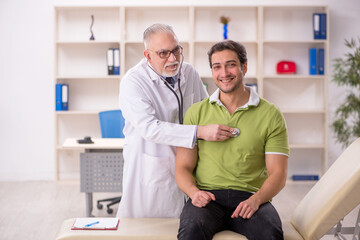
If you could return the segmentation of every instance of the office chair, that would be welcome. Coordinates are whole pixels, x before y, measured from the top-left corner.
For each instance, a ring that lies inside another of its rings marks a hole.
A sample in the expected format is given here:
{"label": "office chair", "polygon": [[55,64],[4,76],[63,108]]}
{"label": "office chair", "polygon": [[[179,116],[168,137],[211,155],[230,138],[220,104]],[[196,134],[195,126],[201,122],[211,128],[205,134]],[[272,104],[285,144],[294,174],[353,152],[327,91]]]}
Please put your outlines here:
{"label": "office chair", "polygon": [[[99,118],[102,138],[124,138],[123,130],[125,122],[124,118],[123,118],[121,110],[109,110],[111,111],[107,111],[99,112]],[[103,199],[97,201],[97,206],[98,210],[103,208],[102,202],[111,202],[106,205],[107,207],[107,213],[112,215],[113,211],[114,210],[110,207],[120,202],[121,201],[121,197],[122,196],[118,197]]]}

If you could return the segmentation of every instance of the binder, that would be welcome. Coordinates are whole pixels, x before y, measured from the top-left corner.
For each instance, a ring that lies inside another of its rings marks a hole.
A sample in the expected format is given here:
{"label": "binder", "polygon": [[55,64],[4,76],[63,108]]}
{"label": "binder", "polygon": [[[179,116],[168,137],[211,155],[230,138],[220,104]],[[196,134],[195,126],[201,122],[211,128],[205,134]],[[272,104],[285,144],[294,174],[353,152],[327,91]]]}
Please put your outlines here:
{"label": "binder", "polygon": [[107,51],[107,59],[108,71],[108,75],[112,75],[114,74],[113,70],[114,64],[114,58],[113,49],[111,48],[110,47]]}
{"label": "binder", "polygon": [[327,26],[326,21],[326,13],[321,13],[320,16],[320,39],[326,39],[327,37],[327,33],[326,29],[327,31],[326,26]]}
{"label": "binder", "polygon": [[67,84],[62,84],[62,110],[68,110],[69,94],[69,85]]}
{"label": "binder", "polygon": [[320,39],[320,13],[314,13],[313,16],[313,31],[314,39]]}
{"label": "binder", "polygon": [[120,50],[119,48],[115,48],[114,50],[113,48],[113,61],[114,65],[113,72],[114,75],[120,75]]}
{"label": "binder", "polygon": [[315,48],[310,48],[309,51],[309,74],[312,75],[316,75],[317,73],[317,49]]}
{"label": "binder", "polygon": [[320,75],[324,75],[324,50],[325,49],[322,48],[318,49],[318,55],[317,53],[318,60],[318,64],[317,62],[318,68],[318,72],[316,72]]}
{"label": "binder", "polygon": [[315,181],[319,180],[319,176],[317,175],[293,175],[292,178],[293,181]]}
{"label": "binder", "polygon": [[252,88],[257,92],[258,92],[258,88],[257,83],[246,83],[245,86]]}
{"label": "binder", "polygon": [[56,84],[56,111],[61,111],[62,109],[62,84]]}

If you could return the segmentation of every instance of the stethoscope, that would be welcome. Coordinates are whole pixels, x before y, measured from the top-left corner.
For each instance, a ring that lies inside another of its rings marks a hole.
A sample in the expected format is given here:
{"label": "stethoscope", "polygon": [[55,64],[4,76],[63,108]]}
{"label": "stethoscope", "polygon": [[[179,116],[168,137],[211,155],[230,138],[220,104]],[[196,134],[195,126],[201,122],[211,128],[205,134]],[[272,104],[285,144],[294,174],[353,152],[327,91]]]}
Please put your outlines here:
{"label": "stethoscope", "polygon": [[182,124],[183,124],[183,95],[180,86],[180,77],[183,61],[184,57],[182,53],[181,54],[181,61],[179,69],[178,79],[177,84],[178,82],[178,87],[180,94],[180,99],[179,97],[175,91],[172,86],[171,87],[167,81],[166,81],[164,77],[159,74],[152,68],[150,64],[148,64],[148,65],[153,72],[157,74],[167,87],[167,88],[171,90],[171,91],[175,96],[177,100],[179,113],[179,123]]}
{"label": "stethoscope", "polygon": [[[180,86],[180,78],[181,70],[183,62],[184,57],[182,53],[181,55],[182,59],[181,60],[180,66],[179,68],[178,87],[180,94],[180,98],[174,90],[172,86],[169,85],[169,84],[164,77],[159,74],[152,68],[150,64],[148,64],[148,65],[153,72],[157,74],[167,87],[167,88],[171,90],[171,91],[175,96],[177,100],[179,112],[179,123],[182,124],[183,124],[183,97],[182,92]],[[233,131],[231,132],[233,136],[234,137],[238,137],[240,134],[240,130],[237,128],[233,128]]]}

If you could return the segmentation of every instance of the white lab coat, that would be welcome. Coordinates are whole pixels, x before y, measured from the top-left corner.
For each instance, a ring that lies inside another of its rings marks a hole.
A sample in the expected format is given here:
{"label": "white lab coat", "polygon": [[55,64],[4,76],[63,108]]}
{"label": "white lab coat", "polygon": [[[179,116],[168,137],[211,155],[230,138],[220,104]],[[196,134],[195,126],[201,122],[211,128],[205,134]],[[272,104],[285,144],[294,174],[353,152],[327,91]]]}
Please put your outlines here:
{"label": "white lab coat", "polygon": [[[175,218],[179,217],[184,203],[184,195],[178,187],[174,178],[176,146],[192,148],[194,141],[196,126],[178,124],[178,103],[175,96],[165,85],[159,76],[151,70],[145,58],[129,70],[121,81],[120,86],[119,102],[125,121],[124,133],[125,137],[124,151],[123,194],[116,217],[125,218],[147,218],[166,217]],[[208,95],[198,74],[192,66],[184,62],[181,70],[180,85],[183,95],[184,113],[194,103],[200,101]],[[176,83],[174,89],[179,96],[178,84]]]}

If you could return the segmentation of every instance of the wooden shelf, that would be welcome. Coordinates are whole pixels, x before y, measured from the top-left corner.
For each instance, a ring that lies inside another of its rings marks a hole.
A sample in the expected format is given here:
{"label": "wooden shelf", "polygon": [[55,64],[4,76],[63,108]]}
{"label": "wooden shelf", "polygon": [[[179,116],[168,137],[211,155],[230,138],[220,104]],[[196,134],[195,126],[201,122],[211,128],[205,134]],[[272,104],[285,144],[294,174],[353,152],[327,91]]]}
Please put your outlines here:
{"label": "wooden shelf", "polygon": [[[194,43],[197,44],[214,44],[218,42],[219,41],[214,40],[216,41],[201,41],[195,40]],[[258,44],[258,41],[257,40],[251,41],[247,40],[245,41],[240,41],[241,43],[245,45],[248,44]]]}
{"label": "wooden shelf", "polygon": [[327,43],[327,40],[322,40],[318,39],[320,40],[264,40],[263,44],[302,44],[323,43]]}
{"label": "wooden shelf", "polygon": [[95,111],[96,110],[88,111],[78,111],[74,110],[64,111],[56,111],[56,115],[58,116],[65,115],[97,115],[99,112],[104,111],[106,110],[104,109],[105,110],[101,110]]}
{"label": "wooden shelf", "polygon": [[290,149],[323,149],[327,147],[323,144],[290,144]]}
{"label": "wooden shelf", "polygon": [[320,80],[327,79],[327,76],[323,75],[306,75],[288,74],[279,74],[277,75],[266,75],[262,78],[264,78],[264,80],[269,79],[318,79]]}
{"label": "wooden shelf", "polygon": [[[282,111],[288,124],[289,138],[294,142],[304,142],[304,144],[291,144],[290,148],[296,150],[291,154],[289,164],[289,175],[300,173],[324,172],[328,166],[327,158],[328,121],[328,106],[329,52],[330,39],[313,40],[312,14],[318,12],[326,13],[329,21],[329,10],[327,6],[242,6],[238,5],[226,6],[219,5],[203,6],[124,6],[120,5],[108,6],[63,6],[55,7],[55,61],[54,84],[64,82],[69,84],[69,109],[77,109],[72,111],[55,112],[55,141],[57,174],[59,163],[71,158],[70,154],[65,154],[59,144],[66,138],[82,136],[100,136],[100,130],[97,113],[101,111],[118,108],[119,82],[126,72],[143,58],[143,49],[142,32],[153,22],[165,22],[173,27],[184,50],[185,61],[193,65],[207,86],[210,94],[216,89],[209,67],[207,53],[211,46],[217,42],[223,40],[223,25],[218,21],[222,15],[231,19],[228,29],[228,37],[244,44],[247,50],[248,64],[248,71],[245,77],[245,83],[257,83],[259,95],[278,106]],[[325,48],[325,75],[309,75],[308,48]],[[106,50],[115,47],[120,49],[120,76],[107,76]],[[284,60],[295,61],[297,68],[297,74],[276,74],[276,63]],[[89,41],[91,17],[94,14],[95,22],[93,29],[96,41]],[[303,163],[303,156],[297,156],[299,151],[307,156],[309,162]],[[320,144],[306,144],[310,141],[324,142]],[[329,34],[330,25],[328,21],[327,28]],[[299,170],[299,164],[305,164]]]}
{"label": "wooden shelf", "polygon": [[102,44],[119,44],[120,42],[120,40],[110,40],[102,41],[84,40],[76,40],[72,41],[68,40],[63,40],[61,41],[57,41],[56,44],[61,45],[79,44],[95,44],[93,45]]}
{"label": "wooden shelf", "polygon": [[323,114],[327,112],[323,109],[280,109],[282,113],[287,114]]}
{"label": "wooden shelf", "polygon": [[57,76],[56,79],[68,79],[68,80],[72,79],[76,80],[77,79],[96,79],[100,80],[107,79],[120,79],[121,77],[121,75],[112,75],[96,76],[89,75],[87,76]]}

